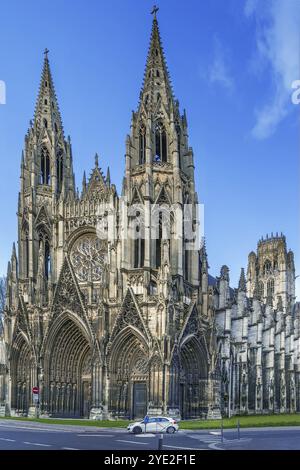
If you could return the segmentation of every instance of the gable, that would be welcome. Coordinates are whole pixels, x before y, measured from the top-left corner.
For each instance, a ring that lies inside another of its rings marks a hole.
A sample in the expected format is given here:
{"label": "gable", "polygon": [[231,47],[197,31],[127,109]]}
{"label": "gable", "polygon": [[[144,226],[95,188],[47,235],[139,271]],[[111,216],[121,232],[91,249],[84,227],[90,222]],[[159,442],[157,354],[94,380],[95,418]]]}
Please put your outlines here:
{"label": "gable", "polygon": [[197,334],[199,330],[199,322],[197,309],[195,303],[193,303],[185,321],[180,335],[179,340],[180,341],[185,337],[191,334]]}
{"label": "gable", "polygon": [[97,193],[98,194],[102,194],[107,192],[107,187],[102,173],[98,167],[95,167],[89,179],[87,190],[88,195],[89,194],[93,194]]}
{"label": "gable", "polygon": [[36,218],[35,223],[36,226],[41,225],[45,225],[49,227],[50,225],[50,221],[47,210],[45,207],[46,206],[41,206],[41,207]]}
{"label": "gable", "polygon": [[132,199],[131,203],[134,204],[143,204],[143,199],[138,188],[136,187],[134,187],[133,192]]}
{"label": "gable", "polygon": [[130,287],[127,291],[122,307],[117,317],[110,337],[109,344],[112,344],[116,336],[126,327],[131,326],[138,330],[149,340],[151,339],[151,334],[143,319],[131,288]]}
{"label": "gable", "polygon": [[14,329],[12,337],[13,337],[13,342],[16,337],[17,337],[19,333],[22,333],[30,340],[31,337],[29,321],[27,310],[24,301],[20,297],[16,316],[16,320],[15,322]]}
{"label": "gable", "polygon": [[83,319],[88,323],[84,305],[84,297],[80,290],[77,282],[70,262],[67,256],[63,264],[57,285],[55,290],[53,302],[52,306],[52,310],[51,321],[64,310],[69,310],[73,312]]}
{"label": "gable", "polygon": [[164,185],[162,187],[155,201],[154,205],[163,204],[172,205],[171,201],[167,192]]}

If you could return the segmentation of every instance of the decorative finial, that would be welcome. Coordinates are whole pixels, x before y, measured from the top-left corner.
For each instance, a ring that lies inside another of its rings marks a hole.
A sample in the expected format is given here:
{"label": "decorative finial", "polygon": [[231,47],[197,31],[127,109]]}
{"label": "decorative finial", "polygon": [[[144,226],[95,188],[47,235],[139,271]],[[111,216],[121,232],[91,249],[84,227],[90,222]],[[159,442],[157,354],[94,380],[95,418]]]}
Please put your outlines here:
{"label": "decorative finial", "polygon": [[95,155],[95,165],[98,169],[99,163],[99,157],[97,153]]}
{"label": "decorative finial", "polygon": [[151,13],[153,16],[154,14],[154,19],[156,19],[157,15],[158,10],[159,12],[159,7],[158,7],[155,5],[154,5],[152,10]]}
{"label": "decorative finial", "polygon": [[46,59],[48,59],[48,55],[49,51],[48,48],[45,48],[44,53]]}

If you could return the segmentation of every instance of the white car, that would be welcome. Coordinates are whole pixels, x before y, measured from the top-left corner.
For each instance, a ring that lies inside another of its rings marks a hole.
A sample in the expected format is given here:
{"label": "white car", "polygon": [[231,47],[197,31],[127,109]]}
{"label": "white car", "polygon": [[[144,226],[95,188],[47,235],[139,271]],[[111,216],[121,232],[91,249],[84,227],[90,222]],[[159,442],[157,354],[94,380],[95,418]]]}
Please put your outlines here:
{"label": "white car", "polygon": [[142,421],[138,421],[134,423],[128,424],[127,430],[132,433],[136,434],[148,432],[155,433],[167,433],[172,434],[179,430],[178,422],[174,419],[169,417],[149,417],[148,419],[144,418]]}

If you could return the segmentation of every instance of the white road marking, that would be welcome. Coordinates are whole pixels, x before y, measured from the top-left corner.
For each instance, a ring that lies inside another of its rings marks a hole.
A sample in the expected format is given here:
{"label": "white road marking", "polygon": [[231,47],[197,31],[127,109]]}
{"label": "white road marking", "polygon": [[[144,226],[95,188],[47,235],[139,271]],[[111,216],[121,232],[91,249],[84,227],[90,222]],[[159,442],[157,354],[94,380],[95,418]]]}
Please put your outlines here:
{"label": "white road marking", "polygon": [[78,437],[113,437],[113,435],[99,434],[77,434]]}
{"label": "white road marking", "polygon": [[139,435],[135,435],[136,438],[151,438],[156,436],[156,434],[143,434]]}
{"label": "white road marking", "polygon": [[46,447],[50,447],[53,445],[48,444],[34,443],[25,441],[22,443],[29,445],[41,446]]}
{"label": "white road marking", "polygon": [[60,449],[65,450],[78,450],[80,449],[68,447],[63,447]]}
{"label": "white road marking", "polygon": [[226,449],[224,449],[217,446],[219,445],[216,445],[221,443],[216,442],[214,443],[209,444],[209,446],[207,446],[211,449],[216,450],[222,450],[222,451]]}
{"label": "white road marking", "polygon": [[163,447],[166,447],[175,449],[190,450],[205,450],[207,449],[196,448],[182,447],[167,445],[163,445]]}
{"label": "white road marking", "polygon": [[121,442],[133,444],[147,445],[147,443],[141,442],[132,441],[122,440],[117,440],[117,442]]}
{"label": "white road marking", "polygon": [[[40,427],[21,426],[16,425],[0,424],[1,427],[6,427],[16,429],[22,429],[39,431],[52,432],[64,432],[69,433],[74,431],[71,430],[46,428]],[[52,426],[51,424],[50,426]]]}
{"label": "white road marking", "polygon": [[5,438],[0,438],[0,440],[11,442],[16,442],[16,440]]}

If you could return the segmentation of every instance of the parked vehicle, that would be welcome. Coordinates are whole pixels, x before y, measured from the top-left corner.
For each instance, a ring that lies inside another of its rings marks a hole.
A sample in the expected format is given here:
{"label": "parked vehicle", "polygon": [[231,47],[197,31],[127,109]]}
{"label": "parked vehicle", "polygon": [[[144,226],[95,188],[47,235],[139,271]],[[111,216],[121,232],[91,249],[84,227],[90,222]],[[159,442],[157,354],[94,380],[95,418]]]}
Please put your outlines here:
{"label": "parked vehicle", "polygon": [[146,416],[143,420],[132,423],[128,425],[127,430],[131,433],[138,434],[147,432],[152,433],[165,433],[172,434],[178,431],[179,427],[178,423],[175,419],[168,417],[150,417]]}

